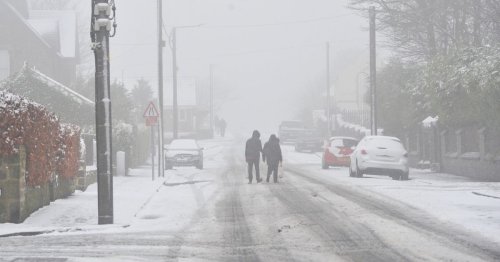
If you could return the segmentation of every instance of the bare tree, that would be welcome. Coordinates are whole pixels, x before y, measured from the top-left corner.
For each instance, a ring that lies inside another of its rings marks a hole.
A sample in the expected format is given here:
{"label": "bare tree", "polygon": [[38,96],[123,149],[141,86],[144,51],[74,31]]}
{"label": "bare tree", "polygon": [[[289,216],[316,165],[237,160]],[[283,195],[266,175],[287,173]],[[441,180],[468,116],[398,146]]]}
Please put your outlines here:
{"label": "bare tree", "polygon": [[420,60],[427,60],[437,55],[445,55],[454,50],[471,46],[479,46],[498,43],[500,33],[500,26],[499,22],[500,12],[500,1],[492,0],[351,0],[350,8],[365,12],[369,6],[375,6],[377,10],[378,29],[389,37],[391,46],[399,52],[402,57]]}

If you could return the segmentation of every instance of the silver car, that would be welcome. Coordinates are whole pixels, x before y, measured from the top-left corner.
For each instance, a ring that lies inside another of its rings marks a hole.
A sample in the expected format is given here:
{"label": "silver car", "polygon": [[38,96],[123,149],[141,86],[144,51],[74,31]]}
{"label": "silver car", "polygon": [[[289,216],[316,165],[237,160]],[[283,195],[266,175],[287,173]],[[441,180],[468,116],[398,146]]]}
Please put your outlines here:
{"label": "silver car", "polygon": [[199,169],[203,169],[203,148],[199,146],[196,140],[190,139],[176,139],[171,142],[166,148],[165,155],[165,169],[171,169],[175,166],[194,166]]}
{"label": "silver car", "polygon": [[385,136],[367,136],[361,140],[350,157],[350,164],[349,173],[351,177],[361,177],[365,174],[384,175],[390,176],[396,180],[408,180],[409,178],[408,156],[407,152],[399,139],[395,137]]}

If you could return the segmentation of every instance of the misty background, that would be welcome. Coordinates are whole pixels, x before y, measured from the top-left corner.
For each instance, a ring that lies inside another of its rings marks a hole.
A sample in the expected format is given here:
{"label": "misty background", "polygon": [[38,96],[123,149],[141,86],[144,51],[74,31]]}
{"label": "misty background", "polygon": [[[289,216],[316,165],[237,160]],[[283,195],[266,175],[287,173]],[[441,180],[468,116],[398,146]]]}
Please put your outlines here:
{"label": "misty background", "polygon": [[[215,0],[211,1],[184,0],[180,1],[164,1],[164,38],[166,42],[173,26],[202,25],[194,28],[182,28],[177,30],[177,51],[179,79],[194,78],[199,88],[207,91],[209,87],[209,65],[213,64],[215,114],[226,119],[230,128],[241,127],[246,129],[261,128],[276,128],[281,120],[298,118],[311,92],[326,92],[326,42],[331,42],[331,82],[335,87],[340,100],[356,100],[352,95],[356,86],[356,74],[360,71],[367,71],[368,61],[368,44],[367,21],[354,11],[347,8],[348,1],[331,1],[327,0],[297,1],[276,0],[272,1]],[[124,82],[126,87],[131,87],[140,78],[148,80],[156,93],[157,87],[157,0],[140,1],[121,0],[117,2],[118,33],[111,41],[111,78]],[[172,80],[172,53],[167,41],[164,53],[165,93]],[[172,99],[167,92],[165,99]],[[183,92],[181,85],[178,93]]]}

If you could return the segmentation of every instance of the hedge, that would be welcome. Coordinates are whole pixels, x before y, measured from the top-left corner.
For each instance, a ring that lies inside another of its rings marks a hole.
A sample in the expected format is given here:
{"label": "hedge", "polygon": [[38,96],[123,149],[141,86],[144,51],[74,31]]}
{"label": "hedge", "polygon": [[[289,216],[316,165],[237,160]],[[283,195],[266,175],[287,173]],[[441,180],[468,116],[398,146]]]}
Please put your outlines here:
{"label": "hedge", "polygon": [[27,153],[27,166],[26,181],[29,186],[40,186],[46,184],[50,180],[52,173],[58,173],[64,177],[71,177],[76,175],[75,165],[77,169],[78,161],[79,142],[75,144],[74,140],[79,137],[79,127],[72,125],[61,125],[57,116],[49,111],[43,106],[24,98],[4,91],[0,91],[0,158],[18,153],[19,146],[24,145]]}

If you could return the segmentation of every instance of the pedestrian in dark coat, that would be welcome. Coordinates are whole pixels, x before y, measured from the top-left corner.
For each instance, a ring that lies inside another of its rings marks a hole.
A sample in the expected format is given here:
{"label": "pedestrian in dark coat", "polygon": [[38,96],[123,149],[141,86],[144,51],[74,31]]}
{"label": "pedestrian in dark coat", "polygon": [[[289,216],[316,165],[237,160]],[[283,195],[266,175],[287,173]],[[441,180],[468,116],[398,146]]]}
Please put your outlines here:
{"label": "pedestrian in dark coat", "polygon": [[268,168],[267,177],[266,181],[269,182],[270,176],[272,172],[274,183],[278,183],[278,167],[282,162],[282,153],[279,142],[279,139],[273,134],[265,144],[263,150],[263,159],[265,163],[267,161]]}
{"label": "pedestrian in dark coat", "polygon": [[251,138],[247,140],[246,145],[245,151],[245,155],[246,161],[248,165],[248,174],[249,184],[252,184],[253,174],[252,170],[255,166],[256,179],[257,183],[261,182],[259,165],[261,152],[262,152],[262,146],[260,138],[260,134],[256,129],[253,133]]}

